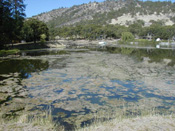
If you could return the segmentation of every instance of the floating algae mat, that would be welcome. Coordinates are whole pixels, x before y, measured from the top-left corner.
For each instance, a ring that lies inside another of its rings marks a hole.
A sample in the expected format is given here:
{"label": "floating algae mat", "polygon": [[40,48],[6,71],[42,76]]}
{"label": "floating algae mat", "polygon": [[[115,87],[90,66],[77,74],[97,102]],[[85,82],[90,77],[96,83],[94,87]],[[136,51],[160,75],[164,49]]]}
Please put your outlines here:
{"label": "floating algae mat", "polygon": [[[42,55],[37,55],[30,57],[26,56],[24,60],[23,59],[19,60],[23,66],[20,67],[21,70],[14,70],[22,74],[23,78],[27,78],[22,80],[28,91],[28,105],[32,106],[29,111],[44,110],[51,108],[54,120],[59,122],[64,125],[66,129],[74,129],[74,127],[84,126],[94,120],[95,114],[99,116],[99,118],[105,119],[107,116],[112,118],[118,109],[128,108],[127,116],[132,112],[132,105],[135,105],[144,110],[156,109],[160,112],[165,113],[170,113],[175,112],[174,105],[175,107],[175,69],[174,62],[175,58],[174,51],[170,50],[162,50],[164,51],[154,50],[150,51],[137,49],[129,51],[124,49],[110,49],[107,51],[72,51],[66,50],[66,53],[49,53]],[[6,62],[6,66],[2,66],[3,62],[0,63],[1,69],[6,68],[10,62]],[[15,59],[10,61],[14,63]],[[18,65],[13,63],[14,67]],[[4,79],[3,75],[0,79]],[[135,115],[139,115],[138,111]]]}

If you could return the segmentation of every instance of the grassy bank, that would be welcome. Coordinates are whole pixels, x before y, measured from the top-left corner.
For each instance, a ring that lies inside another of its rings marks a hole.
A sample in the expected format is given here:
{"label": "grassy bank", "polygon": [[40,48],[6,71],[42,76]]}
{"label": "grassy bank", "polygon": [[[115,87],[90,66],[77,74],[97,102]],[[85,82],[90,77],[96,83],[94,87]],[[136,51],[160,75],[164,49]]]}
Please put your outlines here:
{"label": "grassy bank", "polygon": [[40,49],[49,48],[47,45],[47,43],[40,43],[40,42],[35,44],[35,43],[30,42],[28,43],[19,43],[12,45],[14,46],[9,45],[5,45],[7,46],[2,50],[0,50],[0,57],[2,57],[10,55],[16,55],[22,50],[35,50],[39,49],[38,50]]}
{"label": "grassy bank", "polygon": [[154,41],[156,40],[150,40],[152,41],[145,39],[136,39],[132,41],[123,41],[121,40],[117,42],[122,45],[122,44],[127,45],[134,45],[143,47],[148,46],[155,47],[159,42]]}
{"label": "grassy bank", "polygon": [[[94,116],[93,122],[90,124],[86,124],[83,128],[81,127],[74,128],[75,131],[109,131],[113,130],[120,131],[127,130],[134,131],[138,131],[143,130],[141,131],[156,130],[175,130],[175,115],[171,114],[164,115],[157,112],[159,110],[144,110],[146,109],[141,110],[136,108],[131,110],[125,108],[116,110],[116,113],[111,116],[110,113],[106,112],[95,113]],[[52,115],[51,110],[47,110],[49,111],[43,111],[42,113],[38,113],[24,112],[21,116],[14,118],[16,119],[8,120],[0,119],[0,131],[7,130],[40,130],[59,131],[63,131],[65,130],[63,126],[59,125],[59,123],[54,123]]]}
{"label": "grassy bank", "polygon": [[44,111],[41,113],[33,114],[30,112],[24,112],[19,116],[12,119],[5,119],[1,117],[0,118],[0,131],[9,130],[40,130],[44,131],[43,130],[55,131],[57,130],[61,131],[64,131],[64,127],[59,125],[59,124],[54,122],[50,111]]}
{"label": "grassy bank", "polygon": [[104,118],[100,118],[100,114],[96,114],[95,119],[92,123],[93,124],[88,125],[87,123],[86,127],[74,129],[77,131],[115,131],[125,131],[123,130],[130,131],[142,131],[161,130],[175,130],[175,115],[170,113],[165,112],[155,108],[151,109],[140,108],[142,107],[140,106],[133,105],[132,108],[128,107],[124,107],[123,109],[116,109],[116,113],[113,114],[113,116],[108,115]]}
{"label": "grassy bank", "polygon": [[175,116],[174,111],[170,112],[169,111],[157,108],[152,108],[145,106],[147,105],[141,105],[131,104],[128,106],[123,106],[123,108],[117,108],[116,107],[115,112],[111,113],[110,110],[104,111],[106,112],[94,114],[94,119],[91,124],[86,124],[82,129],[81,127],[74,129],[77,131],[115,131],[122,131],[126,130],[127,131],[142,131],[161,130],[175,130]]}
{"label": "grassy bank", "polygon": [[0,57],[5,56],[11,55],[15,55],[19,53],[21,51],[18,49],[13,49],[11,50],[0,50]]}
{"label": "grassy bank", "polygon": [[145,116],[132,118],[127,118],[123,119],[119,118],[111,120],[106,122],[100,123],[94,123],[93,125],[89,126],[86,127],[81,129],[77,129],[77,131],[113,131],[111,130],[120,131],[128,130],[131,131],[143,131],[160,130],[175,130],[175,116],[171,115],[165,115],[167,116],[161,115],[149,115]]}

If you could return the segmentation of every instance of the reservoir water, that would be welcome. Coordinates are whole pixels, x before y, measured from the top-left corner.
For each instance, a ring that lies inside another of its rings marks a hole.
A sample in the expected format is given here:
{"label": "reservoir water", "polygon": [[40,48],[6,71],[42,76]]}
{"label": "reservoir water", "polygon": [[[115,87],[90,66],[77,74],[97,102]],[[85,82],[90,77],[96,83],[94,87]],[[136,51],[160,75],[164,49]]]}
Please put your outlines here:
{"label": "reservoir water", "polygon": [[[12,78],[21,80],[15,83],[23,86],[26,90],[27,94],[25,98],[25,103],[24,110],[32,112],[39,112],[44,110],[51,109],[54,120],[57,121],[63,125],[68,129],[72,129],[76,127],[85,125],[91,122],[98,116],[98,119],[111,119],[115,116],[116,112],[123,111],[125,108],[125,115],[141,115],[144,111],[156,110],[158,113],[167,114],[175,112],[175,50],[151,50],[122,48],[109,48],[106,50],[72,49],[58,50],[47,50],[23,52],[25,55],[18,58],[6,59],[0,60],[0,80],[3,81],[8,80]],[[14,96],[12,96],[12,99],[8,99],[12,104]]]}

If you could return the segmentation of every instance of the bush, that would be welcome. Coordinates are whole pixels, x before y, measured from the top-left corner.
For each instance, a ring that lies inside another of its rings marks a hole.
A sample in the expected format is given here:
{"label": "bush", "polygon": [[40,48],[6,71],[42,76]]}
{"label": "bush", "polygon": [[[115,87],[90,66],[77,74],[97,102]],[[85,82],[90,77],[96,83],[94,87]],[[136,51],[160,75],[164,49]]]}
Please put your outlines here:
{"label": "bush", "polygon": [[40,42],[43,43],[46,41],[46,35],[45,34],[41,34],[40,37]]}
{"label": "bush", "polygon": [[134,40],[134,36],[133,35],[131,32],[123,32],[122,34],[122,38],[120,38],[124,41],[130,41]]}

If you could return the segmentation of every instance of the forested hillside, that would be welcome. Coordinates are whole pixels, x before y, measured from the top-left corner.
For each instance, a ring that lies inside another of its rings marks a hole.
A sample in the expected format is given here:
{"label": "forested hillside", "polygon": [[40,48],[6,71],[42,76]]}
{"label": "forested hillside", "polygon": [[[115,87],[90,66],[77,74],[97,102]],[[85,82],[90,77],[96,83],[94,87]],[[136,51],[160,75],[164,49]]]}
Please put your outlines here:
{"label": "forested hillside", "polygon": [[77,5],[70,8],[64,8],[56,9],[52,11],[35,16],[36,17],[40,20],[44,21],[48,24],[50,28],[57,27],[61,27],[65,25],[86,24],[104,24],[102,25],[109,24],[114,24],[127,25],[132,24],[135,20],[139,20],[139,19],[144,21],[146,25],[150,25],[150,21],[153,20],[162,20],[166,25],[170,25],[174,24],[175,20],[175,3],[173,3],[169,1],[159,1],[155,2],[151,1],[144,1],[146,2],[135,0],[106,0],[106,1],[98,3],[98,2],[89,3],[87,4]]}
{"label": "forested hillside", "polygon": [[174,29],[175,29],[174,25],[175,21],[175,4],[170,1],[155,1],[157,2],[150,1],[128,0],[107,0],[101,3],[96,2],[74,6],[70,8],[64,8],[56,9],[47,13],[43,13],[34,17],[45,22],[48,26],[50,30],[50,35],[53,39],[56,35],[57,36],[74,39],[80,38],[87,39],[96,39],[100,37],[107,38],[121,38],[121,34],[124,32],[131,32],[136,37],[143,38],[151,36],[151,38],[155,38],[159,37],[163,39],[172,39],[175,35]]}

